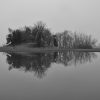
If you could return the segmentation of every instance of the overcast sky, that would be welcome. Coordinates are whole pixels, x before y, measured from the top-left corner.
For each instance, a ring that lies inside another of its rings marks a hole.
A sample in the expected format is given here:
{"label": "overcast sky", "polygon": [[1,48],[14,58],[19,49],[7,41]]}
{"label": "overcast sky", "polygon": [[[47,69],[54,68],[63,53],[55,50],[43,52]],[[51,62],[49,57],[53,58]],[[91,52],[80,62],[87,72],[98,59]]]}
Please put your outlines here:
{"label": "overcast sky", "polygon": [[81,32],[85,32],[86,34],[90,34],[97,38],[98,40],[100,37],[100,27],[99,29],[100,23],[100,0],[0,0],[0,44],[5,43],[5,37],[8,33],[8,29],[9,27],[13,29],[14,29],[25,26],[30,26],[34,25],[37,21],[42,21],[47,24],[48,28],[50,28],[52,32],[60,32],[66,30],[76,31]]}

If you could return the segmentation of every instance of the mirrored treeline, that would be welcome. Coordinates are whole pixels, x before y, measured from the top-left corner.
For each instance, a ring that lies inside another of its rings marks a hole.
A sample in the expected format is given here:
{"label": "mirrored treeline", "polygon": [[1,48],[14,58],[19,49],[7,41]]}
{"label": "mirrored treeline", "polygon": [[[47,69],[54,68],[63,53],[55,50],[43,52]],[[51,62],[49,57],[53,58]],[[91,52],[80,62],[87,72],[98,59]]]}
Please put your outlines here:
{"label": "mirrored treeline", "polygon": [[82,64],[84,63],[93,61],[94,58],[98,58],[97,57],[96,53],[92,52],[77,52],[71,51],[68,51],[64,52],[59,52],[39,53],[25,54],[21,53],[23,54],[19,53],[21,54],[15,53],[8,53],[6,54],[7,58],[7,62],[9,65],[9,70],[12,70],[14,67],[14,69],[18,69],[22,70],[26,72],[34,72],[34,74],[39,78],[43,78],[41,77],[45,76],[45,74],[48,68],[50,68],[52,63],[62,64],[66,67],[72,65]]}

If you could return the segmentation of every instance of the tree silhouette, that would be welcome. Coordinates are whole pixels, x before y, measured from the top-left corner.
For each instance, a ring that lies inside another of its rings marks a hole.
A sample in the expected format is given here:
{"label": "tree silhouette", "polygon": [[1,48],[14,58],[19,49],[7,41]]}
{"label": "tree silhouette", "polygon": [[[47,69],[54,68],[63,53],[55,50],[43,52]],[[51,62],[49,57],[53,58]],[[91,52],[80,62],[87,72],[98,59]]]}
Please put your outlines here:
{"label": "tree silhouette", "polygon": [[51,32],[46,26],[43,22],[39,21],[41,22],[39,22],[32,27],[29,27],[25,26],[24,29],[19,29],[13,30],[9,28],[9,33],[11,34],[8,34],[6,40],[7,38],[7,44],[10,45],[18,45],[22,43],[33,43],[33,48],[34,46],[37,47],[35,46],[40,47],[52,47],[67,48],[71,48],[78,49],[76,48],[85,49],[92,49],[95,45],[96,47],[96,44],[97,40],[92,38],[91,35],[87,35],[80,33],[82,34],[75,33],[77,32],[72,33],[71,31],[66,31],[59,33],[55,34],[55,35],[51,33]]}
{"label": "tree silhouette", "polygon": [[40,22],[38,22],[38,23],[33,26],[34,27],[29,27],[25,26],[24,30],[20,29],[13,30],[9,28],[9,33],[11,34],[8,34],[7,39],[7,44],[15,45],[23,43],[33,43],[37,44],[37,47],[46,47],[50,46],[51,38],[52,35],[49,29],[47,28],[46,27],[44,23]]}

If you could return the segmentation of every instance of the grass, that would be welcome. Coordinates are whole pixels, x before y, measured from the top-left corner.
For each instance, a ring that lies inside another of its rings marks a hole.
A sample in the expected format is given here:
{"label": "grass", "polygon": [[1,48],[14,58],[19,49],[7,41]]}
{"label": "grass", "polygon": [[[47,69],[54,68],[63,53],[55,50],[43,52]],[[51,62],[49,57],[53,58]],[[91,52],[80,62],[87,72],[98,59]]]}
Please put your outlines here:
{"label": "grass", "polygon": [[6,46],[0,47],[0,52],[12,52],[17,53],[15,52],[20,53],[32,53],[45,52],[43,53],[48,52],[64,52],[72,50],[70,51],[75,51],[79,52],[77,51],[82,52],[100,52],[100,48],[86,49],[74,49],[60,48],[55,47],[49,48],[33,48],[28,46],[24,44],[21,45],[13,46],[14,47],[10,46]]}

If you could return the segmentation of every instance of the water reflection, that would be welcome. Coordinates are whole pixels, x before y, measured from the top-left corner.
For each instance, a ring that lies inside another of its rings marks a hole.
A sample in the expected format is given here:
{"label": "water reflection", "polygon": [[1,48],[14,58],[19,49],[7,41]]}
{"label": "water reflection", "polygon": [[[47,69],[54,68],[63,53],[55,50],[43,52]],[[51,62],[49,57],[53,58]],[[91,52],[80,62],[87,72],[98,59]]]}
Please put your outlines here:
{"label": "water reflection", "polygon": [[46,72],[49,67],[50,69],[51,63],[55,63],[62,64],[65,66],[68,66],[74,64],[72,65],[82,64],[88,62],[90,62],[94,59],[92,58],[96,58],[98,56],[93,52],[76,52],[68,51],[66,52],[58,52],[40,53],[26,54],[10,53],[7,54],[7,62],[9,65],[9,70],[12,70],[13,68],[16,69],[20,69],[25,71],[26,72],[34,72],[35,74],[38,78],[41,78],[45,75],[45,71]]}

